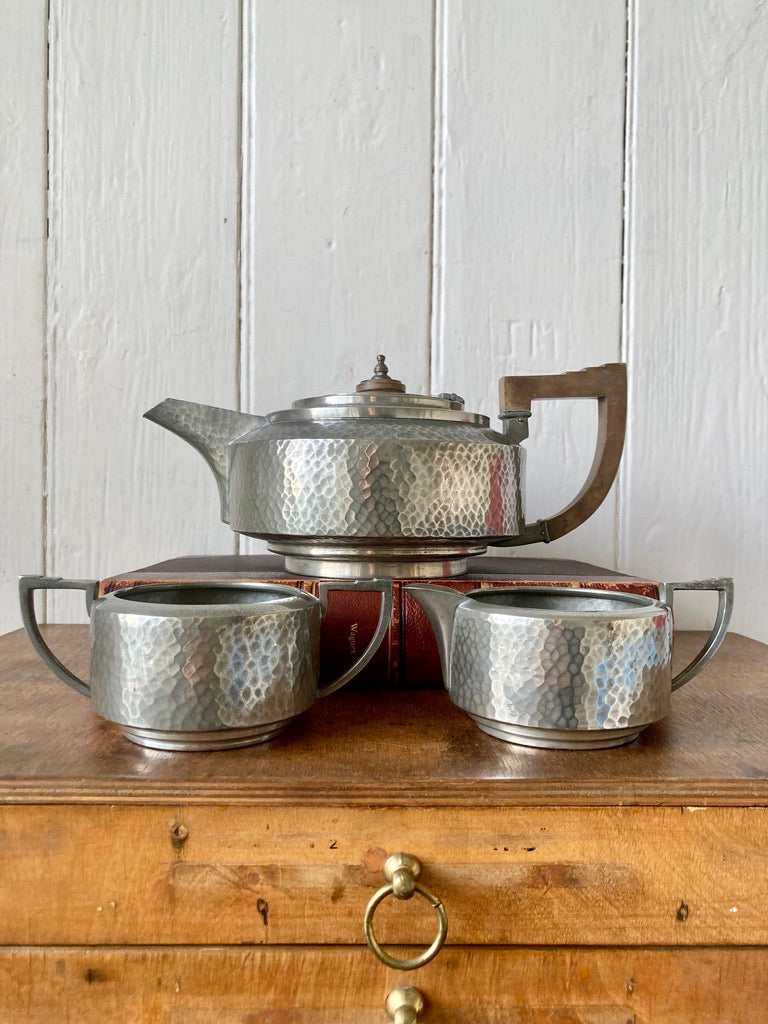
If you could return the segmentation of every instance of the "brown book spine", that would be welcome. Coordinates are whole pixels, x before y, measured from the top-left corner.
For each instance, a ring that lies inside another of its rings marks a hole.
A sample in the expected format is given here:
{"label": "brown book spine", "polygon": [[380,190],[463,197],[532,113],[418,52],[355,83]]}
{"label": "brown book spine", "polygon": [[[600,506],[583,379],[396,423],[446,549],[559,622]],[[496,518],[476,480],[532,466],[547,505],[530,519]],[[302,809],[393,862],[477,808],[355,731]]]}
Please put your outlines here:
{"label": "brown book spine", "polygon": [[[428,689],[442,686],[442,675],[435,637],[426,615],[416,601],[402,590],[409,580],[393,580],[393,611],[385,639],[367,667],[349,685],[354,688],[385,688]],[[574,561],[552,559],[488,558],[471,559],[467,575],[425,581],[465,592],[484,587],[547,585],[612,590],[659,598],[659,583]],[[210,556],[175,559],[101,580],[99,595],[141,584],[185,582],[265,582],[287,584],[316,595],[318,579],[286,574],[280,559],[270,556]],[[360,655],[373,636],[379,616],[380,596],[377,592],[331,591],[321,639],[321,682],[327,682],[337,677]]]}

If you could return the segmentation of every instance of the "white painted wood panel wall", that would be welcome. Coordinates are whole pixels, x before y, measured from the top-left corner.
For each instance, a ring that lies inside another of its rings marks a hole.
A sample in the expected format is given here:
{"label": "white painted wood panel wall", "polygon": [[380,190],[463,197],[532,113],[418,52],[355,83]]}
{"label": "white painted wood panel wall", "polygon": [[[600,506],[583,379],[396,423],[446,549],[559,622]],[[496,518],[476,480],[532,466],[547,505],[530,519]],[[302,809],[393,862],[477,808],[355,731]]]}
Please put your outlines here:
{"label": "white painted wood panel wall", "polygon": [[[387,0],[143,0],[117,5],[78,0],[3,0],[0,4],[0,328],[4,353],[0,407],[4,525],[0,542],[0,629],[19,626],[14,579],[20,571],[96,577],[177,554],[238,551],[238,539],[218,521],[215,489],[203,461],[181,442],[141,419],[141,412],[166,395],[264,412],[309,394],[346,389],[368,373],[379,350],[412,391],[460,391],[471,409],[496,416],[496,380],[505,373],[564,370],[619,359],[628,361],[631,387],[628,445],[619,483],[594,519],[545,551],[671,579],[732,573],[738,586],[734,629],[768,642],[768,613],[761,599],[766,558],[768,352],[762,334],[768,311],[768,7],[752,0]],[[592,458],[594,409],[538,407],[529,448],[529,519],[555,512],[575,491]],[[712,608],[687,600],[678,609],[683,626],[703,626]],[[75,595],[51,601],[50,618],[84,617]]]}

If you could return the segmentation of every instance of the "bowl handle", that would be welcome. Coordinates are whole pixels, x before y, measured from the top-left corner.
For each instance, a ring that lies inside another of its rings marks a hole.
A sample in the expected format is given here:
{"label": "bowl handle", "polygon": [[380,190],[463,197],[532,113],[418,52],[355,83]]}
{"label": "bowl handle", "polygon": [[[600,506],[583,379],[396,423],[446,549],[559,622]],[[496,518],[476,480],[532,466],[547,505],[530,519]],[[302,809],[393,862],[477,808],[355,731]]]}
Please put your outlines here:
{"label": "bowl handle", "polygon": [[358,674],[370,661],[378,649],[390,625],[393,602],[392,581],[372,580],[325,581],[318,583],[318,595],[323,616],[327,613],[328,593],[335,590],[354,590],[366,592],[375,591],[381,594],[380,611],[376,629],[370,642],[359,658],[340,676],[320,689],[319,696],[326,696],[338,690]]}
{"label": "bowl handle", "polygon": [[501,413],[505,433],[512,443],[518,443],[528,437],[528,421],[533,400],[596,398],[598,405],[598,425],[596,449],[588,477],[575,499],[552,518],[525,525],[520,534],[489,543],[496,545],[509,546],[552,541],[570,532],[587,520],[603,502],[615,479],[622,455],[626,428],[627,400],[626,363],[610,363],[567,373],[502,377],[499,383]]}
{"label": "bowl handle", "polygon": [[38,590],[77,589],[85,591],[87,609],[90,615],[91,605],[97,596],[99,583],[95,580],[70,580],[59,577],[51,577],[32,575],[24,575],[19,578],[19,590],[22,619],[28,635],[39,656],[57,676],[73,689],[86,696],[90,696],[90,686],[69,670],[52,652],[42,637],[36,617],[34,602],[34,593]]}
{"label": "bowl handle", "polygon": [[674,592],[682,590],[693,591],[713,591],[718,593],[718,607],[714,624],[703,647],[691,662],[672,679],[672,691],[678,689],[696,675],[712,658],[722,643],[727,632],[733,610],[734,598],[734,582],[732,578],[721,578],[684,582],[663,583],[660,587],[660,599],[672,612]]}

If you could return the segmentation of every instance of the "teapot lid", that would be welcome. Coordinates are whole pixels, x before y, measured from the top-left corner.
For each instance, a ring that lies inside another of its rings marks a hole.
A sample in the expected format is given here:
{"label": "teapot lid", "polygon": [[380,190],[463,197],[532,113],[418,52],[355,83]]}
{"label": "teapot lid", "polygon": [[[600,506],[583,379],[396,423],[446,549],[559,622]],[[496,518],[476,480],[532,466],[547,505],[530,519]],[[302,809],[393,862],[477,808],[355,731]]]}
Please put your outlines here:
{"label": "teapot lid", "polygon": [[471,424],[482,428],[489,427],[489,418],[482,415],[465,412],[463,398],[453,393],[443,393],[433,396],[406,393],[406,386],[400,381],[390,377],[384,354],[379,354],[371,377],[358,383],[355,392],[313,397],[294,401],[290,409],[274,412],[267,416],[268,422],[281,422],[308,419],[322,419],[386,417],[429,419]]}
{"label": "teapot lid", "polygon": [[383,354],[377,355],[377,362],[372,377],[366,380],[361,381],[356,387],[357,393],[374,391],[379,392],[383,391],[404,393],[406,389],[405,385],[400,381],[394,379],[389,376],[388,368]]}

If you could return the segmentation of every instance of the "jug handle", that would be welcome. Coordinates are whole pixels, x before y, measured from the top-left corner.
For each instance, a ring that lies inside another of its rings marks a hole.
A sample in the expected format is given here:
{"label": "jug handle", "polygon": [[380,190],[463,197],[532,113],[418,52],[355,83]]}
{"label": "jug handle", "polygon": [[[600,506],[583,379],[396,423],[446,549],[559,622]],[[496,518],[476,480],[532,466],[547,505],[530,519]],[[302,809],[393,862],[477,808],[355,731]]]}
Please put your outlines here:
{"label": "jug handle", "polygon": [[721,578],[685,582],[663,583],[660,587],[660,600],[673,612],[673,596],[676,591],[713,591],[718,593],[718,607],[714,624],[704,645],[695,657],[686,667],[673,677],[671,685],[672,691],[677,690],[697,674],[711,659],[722,644],[728,629],[734,605],[734,582],[732,578]]}
{"label": "jug handle", "polygon": [[627,393],[626,363],[609,363],[568,373],[502,377],[500,381],[500,415],[505,424],[505,433],[516,441],[523,440],[528,436],[527,422],[531,412],[531,404],[533,400],[596,398],[598,411],[598,425],[595,455],[587,479],[575,499],[552,518],[525,525],[520,535],[490,542],[497,545],[509,546],[552,541],[570,532],[587,520],[603,502],[615,479],[620,463],[626,431]]}
{"label": "jug handle", "polygon": [[85,591],[87,612],[90,612],[93,601],[98,595],[99,582],[95,580],[71,580],[58,577],[50,577],[34,575],[24,575],[19,578],[19,590],[22,620],[31,642],[40,657],[56,676],[77,692],[90,697],[90,686],[69,670],[52,652],[41,634],[34,607],[34,593],[39,590],[77,589]]}
{"label": "jug handle", "polygon": [[326,696],[337,691],[358,674],[372,659],[379,647],[390,625],[393,602],[392,582],[372,579],[371,580],[323,581],[318,584],[318,597],[320,601],[323,618],[327,611],[329,593],[335,590],[377,592],[381,594],[380,611],[376,629],[372,638],[362,655],[339,677],[319,689],[319,696]]}

